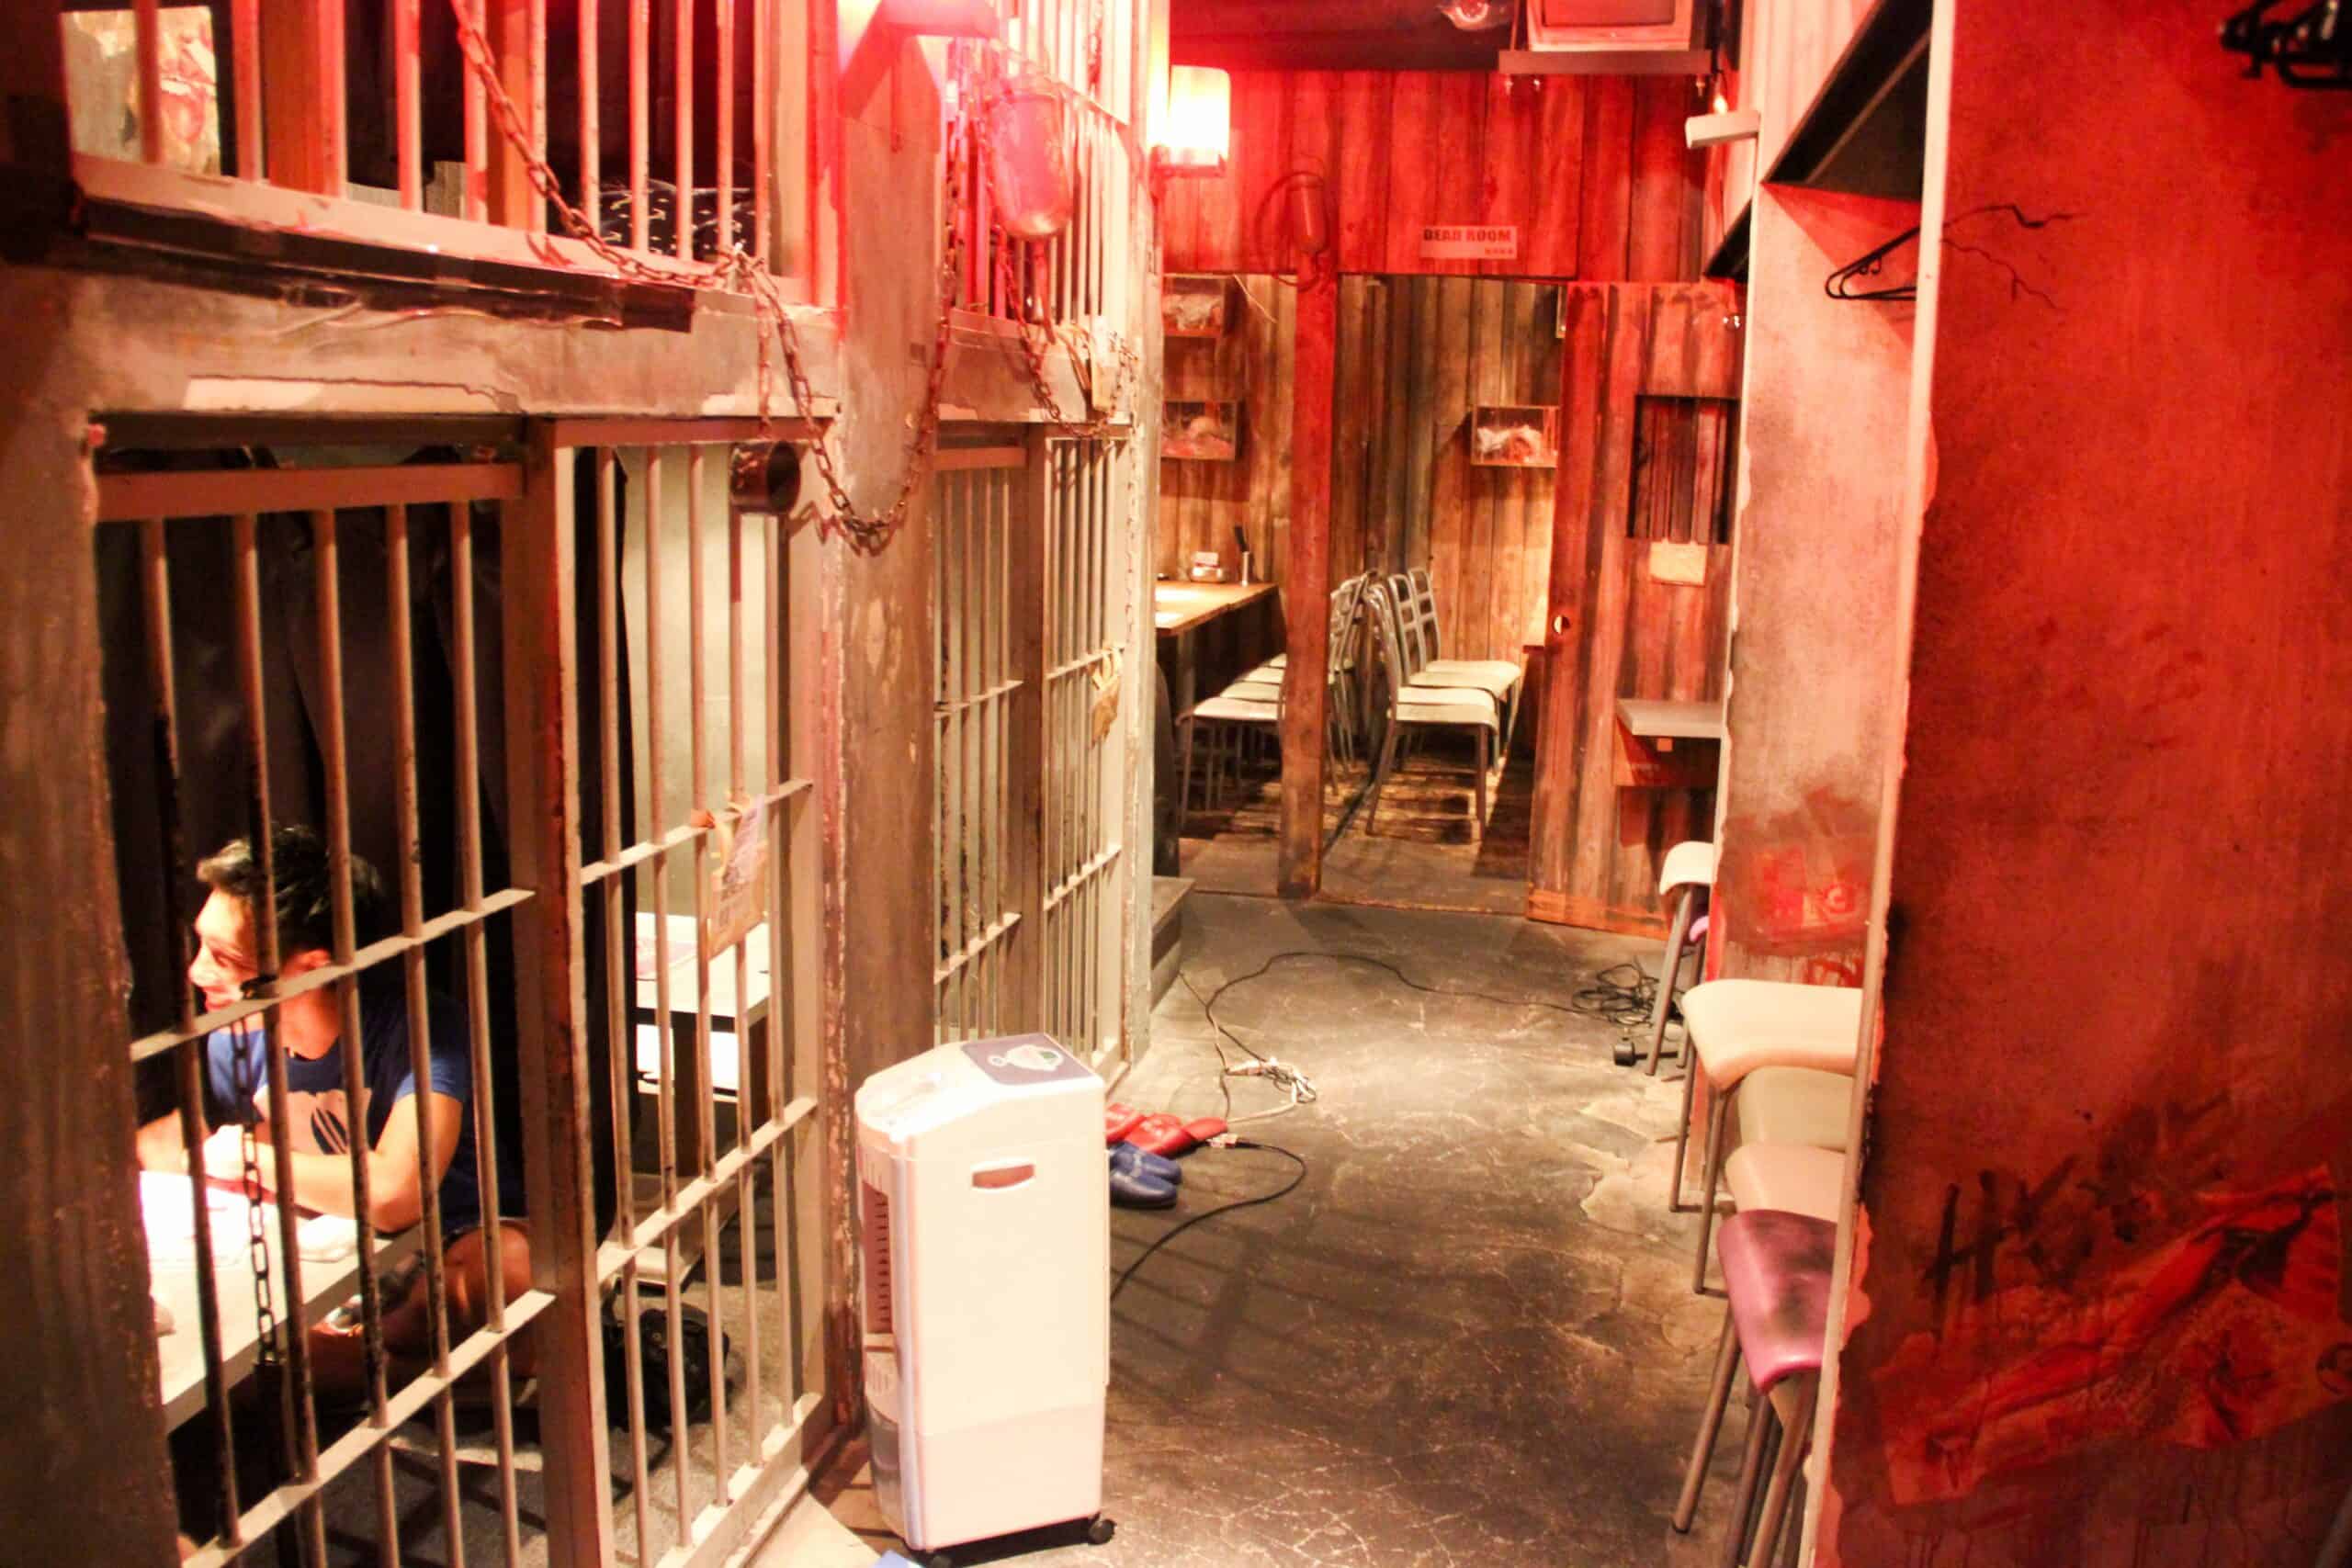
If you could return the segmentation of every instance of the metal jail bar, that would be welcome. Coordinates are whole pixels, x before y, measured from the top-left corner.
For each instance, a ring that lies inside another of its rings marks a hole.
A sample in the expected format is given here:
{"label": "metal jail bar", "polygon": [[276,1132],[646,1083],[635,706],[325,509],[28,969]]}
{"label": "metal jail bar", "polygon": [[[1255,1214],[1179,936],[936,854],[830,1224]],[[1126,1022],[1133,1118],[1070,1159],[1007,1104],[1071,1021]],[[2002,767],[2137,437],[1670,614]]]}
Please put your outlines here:
{"label": "metal jail bar", "polygon": [[1020,62],[1057,82],[1070,116],[1069,152],[1075,197],[1072,220],[1061,233],[1039,243],[1017,240],[994,223],[989,128],[971,142],[966,185],[972,199],[967,229],[964,297],[971,310],[1034,325],[1125,320],[1125,277],[1115,262],[1125,254],[1128,216],[1126,77],[1114,73],[1111,49],[1123,19],[1107,18],[1102,83],[1089,85],[1083,51],[1074,70],[1061,66],[1069,41],[1067,25],[1059,46],[1050,42],[1051,30],[1077,15],[1071,6],[1060,13],[1062,20],[1016,19],[1007,28]]}
{"label": "metal jail bar", "polygon": [[[666,1565],[716,1562],[741,1540],[751,1519],[797,1478],[821,1402],[803,1375],[813,1326],[806,1316],[797,1167],[813,1146],[815,1099],[797,1092],[803,1041],[787,1037],[797,961],[787,910],[808,901],[813,867],[789,852],[809,786],[786,771],[787,584],[779,520],[732,509],[725,483],[730,446],[752,422],[717,421],[698,441],[693,424],[646,423],[640,446],[627,421],[556,427],[558,435],[589,436],[594,536],[602,559],[623,561],[620,584],[603,581],[594,608],[594,662],[604,719],[595,745],[605,799],[598,860],[582,866],[582,886],[605,912],[607,995],[592,1000],[632,1043],[613,1061],[615,1145],[624,1179],[616,1226],[597,1253],[597,1281],[617,1298],[621,1324],[637,1325],[647,1295],[658,1293],[667,1376],[653,1385],[639,1332],[619,1334],[629,1436],[628,1557]],[[710,1392],[707,1416],[691,1424],[686,1296],[695,1290],[708,1330],[697,1372]],[[649,1080],[657,1120],[647,1193],[628,1178],[646,1158],[629,1111]],[[667,1475],[655,1483],[646,1434],[655,1396],[673,1414]],[[769,1200],[774,1292],[761,1290],[757,1215],[763,1192]],[[620,959],[627,893],[632,886],[650,900]],[[644,722],[626,746],[615,716],[632,690]],[[763,916],[751,925],[714,926],[748,897]],[[745,1359],[740,1393],[728,1383],[728,1346]],[[636,799],[622,779],[625,756],[637,771]],[[721,1098],[732,1113],[732,1135],[721,1136]],[[731,1261],[741,1296],[723,1281]]]}
{"label": "metal jail bar", "polygon": [[1124,653],[1126,494],[1124,446],[1030,434],[1022,445],[945,450],[935,484],[933,582],[935,773],[933,821],[938,1032],[944,1040],[1040,1028],[1093,1056],[1117,1043],[1125,961],[1123,906],[1110,890],[1120,851],[1115,825],[1125,753],[1109,739]]}
{"label": "metal jail bar", "polygon": [[1028,450],[1018,445],[948,447],[940,453],[933,493],[933,580],[935,770],[933,828],[937,1026],[942,1039],[967,1039],[1025,1026],[1018,950],[1022,910],[1013,854],[1015,715],[1026,684],[1015,663],[1014,552],[1028,525],[1021,484]]}
{"label": "metal jail bar", "polygon": [[1127,457],[1124,445],[1072,440],[1050,446],[1054,496],[1045,577],[1049,597],[1045,746],[1050,771],[1046,807],[1048,852],[1042,909],[1048,956],[1045,998],[1046,1026],[1061,1041],[1094,1058],[1123,1043],[1120,1012],[1125,963],[1123,908],[1109,890],[1122,848],[1117,835],[1123,751],[1110,739],[1121,689],[1125,658]]}
{"label": "metal jail bar", "polygon": [[[525,462],[101,475],[99,525],[132,525],[158,774],[153,808],[173,872],[157,895],[187,958],[175,666],[174,535],[223,534],[251,798],[245,803],[266,893],[257,899],[259,985],[219,1009],[175,988],[173,1023],[130,1041],[132,1060],[170,1056],[191,1181],[194,1295],[181,1327],[200,1348],[201,1415],[225,1457],[262,1407],[232,1401],[254,1350],[252,1320],[221,1311],[234,1271],[215,1262],[202,1181],[208,1039],[219,1028],[264,1033],[260,1092],[273,1126],[293,1125],[288,1051],[279,1025],[287,1003],[318,993],[340,1019],[345,1103],[357,1104],[362,976],[373,970],[406,1002],[407,1028],[392,1048],[418,1083],[431,1082],[431,1019],[445,1007],[466,1017],[483,1224],[493,1237],[507,1208],[501,1186],[487,935],[493,919],[511,921],[521,989],[552,1021],[594,1006],[613,1028],[614,1144],[627,1175],[639,944],[621,917],[630,884],[688,875],[695,916],[724,914],[738,893],[763,917],[719,945],[692,920],[691,1048],[670,1049],[666,995],[656,1085],[666,1105],[657,1195],[644,1202],[625,1179],[613,1226],[594,1232],[582,1043],[518,1009],[527,1205],[536,1280],[502,1280],[503,1250],[485,1247],[480,1326],[465,1332],[450,1320],[452,1260],[443,1252],[424,1094],[390,1113],[416,1117],[421,1236],[376,1235],[368,1139],[348,1143],[358,1237],[350,1267],[365,1346],[357,1419],[327,1424],[301,1332],[335,1278],[308,1285],[290,1182],[253,1216],[273,1253],[256,1311],[279,1317],[290,1408],[278,1475],[242,1496],[236,1462],[222,1462],[213,1500],[220,1512],[194,1561],[223,1564],[283,1527],[306,1564],[325,1562],[329,1520],[339,1539],[368,1536],[380,1561],[401,1562],[415,1502],[395,1452],[426,1461],[442,1539],[423,1550],[440,1562],[465,1561],[461,1463],[495,1468],[495,1559],[513,1565],[525,1550],[518,1471],[537,1469],[548,1492],[539,1507],[558,1562],[714,1563],[740,1546],[759,1517],[806,1481],[822,1396],[807,1304],[819,1256],[802,1206],[815,1168],[807,998],[815,993],[796,933],[817,905],[804,782],[789,775],[786,536],[781,519],[741,513],[728,503],[727,446],[754,422],[651,423],[641,448],[612,423],[533,426]],[[325,962],[279,979],[265,669],[279,644],[270,574],[285,576],[288,530],[309,554],[315,723],[333,915]],[[456,777],[454,907],[428,912],[420,870],[417,663],[409,632],[422,551],[447,563],[447,648]],[[355,717],[374,758],[389,757],[391,933],[364,942],[355,913],[348,744]],[[492,888],[484,874],[480,689],[503,690],[513,886]],[[659,1290],[668,1370],[673,1508],[650,1508],[641,1293]],[[592,1325],[608,1292],[628,1311],[623,1346],[630,1472],[616,1487],[605,1459],[601,1340]],[[386,1337],[385,1247],[414,1247],[424,1325],[413,1370],[397,1364]],[[355,671],[345,653],[355,585],[379,528],[388,642],[380,668]],[[535,1335],[541,1452],[519,1456],[514,1359],[526,1331]],[[604,915],[605,995],[582,992],[580,911],[593,902]],[[464,1446],[455,1417],[459,1385],[487,1383],[493,1449]],[[699,1365],[709,1405],[688,1416],[686,1297],[708,1315]],[[454,953],[462,1002],[426,987],[426,955],[445,942]],[[728,995],[732,1083],[714,1060],[714,1003]],[[480,614],[503,625],[499,669],[477,668]],[[574,731],[573,683],[596,682],[598,723]],[[628,626],[630,585],[612,568],[629,549],[647,593]],[[575,604],[575,515],[595,586]],[[573,779],[603,781],[594,823],[582,822]],[[641,690],[646,725],[625,741],[624,693]],[[496,573],[477,578],[477,538],[492,520]],[[611,1510],[616,1490],[630,1495],[634,1529],[616,1542]],[[664,558],[684,568],[684,611],[663,594]],[[389,704],[363,711],[347,679],[388,689]],[[654,989],[669,992],[667,931],[657,933]],[[662,808],[627,797],[626,758]],[[495,604],[476,605],[475,584],[497,581]],[[581,836],[594,831],[599,858],[582,864]],[[663,702],[665,682],[683,682],[687,700]],[[729,1099],[733,1128],[721,1139],[718,1108]]]}
{"label": "metal jail bar", "polygon": [[[208,1044],[215,1029],[262,1030],[266,1114],[276,1129],[292,1125],[280,1010],[289,998],[329,988],[345,1048],[340,1080],[348,1103],[360,1103],[358,975],[379,964],[400,970],[408,1004],[412,1065],[422,1071],[424,953],[432,939],[479,924],[516,900],[481,898],[478,870],[469,908],[426,922],[413,874],[401,876],[400,934],[359,947],[352,890],[342,593],[341,512],[371,503],[368,469],[219,473],[235,491],[157,484],[158,476],[102,475],[99,523],[139,517],[147,674],[162,739],[155,803],[168,858],[162,900],[184,960],[187,912],[179,894],[189,859],[183,831],[173,619],[168,512],[180,515],[179,530],[227,534],[237,683],[248,762],[247,822],[264,887],[256,901],[255,981],[238,1002],[198,1015],[187,987],[174,981],[175,1026],[130,1042],[132,1059],[174,1055],[184,1149],[191,1174],[190,1238],[205,1409],[220,1455],[218,1533],[195,1560],[218,1563],[292,1517],[303,1560],[324,1561],[323,1490],[367,1458],[374,1484],[376,1526],[387,1561],[399,1561],[389,1445],[391,1429],[428,1404],[437,1406],[444,1480],[453,1474],[447,1395],[459,1368],[450,1351],[433,1182],[422,1182],[430,1371],[389,1390],[378,1249],[369,1208],[371,1170],[365,1135],[349,1140],[357,1295],[363,1318],[366,1420],[323,1446],[308,1353],[309,1304],[292,1182],[273,1174],[274,1201],[262,1198],[250,1167],[246,1181],[256,1322],[237,1357],[283,1362],[290,1385],[283,1482],[246,1506],[239,1495],[231,1374],[199,1136]],[[264,700],[265,631],[256,518],[261,512],[301,513],[311,553],[332,931],[327,962],[282,983],[270,831],[274,827]],[[403,866],[414,859],[413,675],[407,641],[408,516],[399,502],[383,509],[393,645],[394,739]],[[520,475],[494,465],[404,469],[403,495],[513,493]],[[503,1355],[503,1329],[496,1320],[464,1347],[467,1361]],[[277,1259],[268,1259],[262,1202],[275,1209]],[[229,499],[229,515],[188,516],[187,506]],[[494,1134],[485,1118],[483,1145],[494,1156]]]}

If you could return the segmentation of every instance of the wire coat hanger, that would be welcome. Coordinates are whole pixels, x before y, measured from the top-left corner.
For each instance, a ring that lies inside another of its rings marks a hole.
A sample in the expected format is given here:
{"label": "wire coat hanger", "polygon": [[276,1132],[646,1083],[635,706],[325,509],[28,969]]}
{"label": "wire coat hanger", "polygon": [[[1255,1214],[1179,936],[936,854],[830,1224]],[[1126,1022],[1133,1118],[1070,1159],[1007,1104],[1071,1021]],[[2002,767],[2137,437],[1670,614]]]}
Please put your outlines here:
{"label": "wire coat hanger", "polygon": [[1859,289],[1849,287],[1856,279],[1876,276],[1883,272],[1886,259],[1904,245],[1917,241],[1921,231],[1916,226],[1898,234],[1857,259],[1833,271],[1825,280],[1824,290],[1830,299],[1843,300],[1913,300],[1917,299],[1917,280],[1894,287],[1876,289]]}

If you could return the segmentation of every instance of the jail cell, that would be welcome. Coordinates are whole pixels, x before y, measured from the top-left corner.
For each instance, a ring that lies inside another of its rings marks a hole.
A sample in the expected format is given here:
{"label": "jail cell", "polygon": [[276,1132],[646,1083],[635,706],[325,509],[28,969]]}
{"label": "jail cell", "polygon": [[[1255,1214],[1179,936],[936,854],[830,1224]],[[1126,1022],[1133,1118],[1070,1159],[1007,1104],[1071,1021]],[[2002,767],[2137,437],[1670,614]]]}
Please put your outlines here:
{"label": "jail cell", "polygon": [[[821,1299],[808,927],[816,901],[806,783],[789,775],[786,542],[777,519],[729,507],[728,455],[756,422],[419,422],[359,446],[164,419],[119,420],[98,458],[98,533],[117,867],[131,964],[130,1056],[142,1070],[141,1195],[157,1313],[157,1379],[193,1560],[223,1564],[268,1537],[306,1564],[364,1541],[379,1562],[522,1562],[542,1529],[559,1562],[690,1564],[718,1562],[804,1473],[824,1390],[810,1298]],[[250,852],[212,882],[250,897],[253,929],[226,925],[191,869],[236,836]]]}
{"label": "jail cell", "polygon": [[812,220],[805,146],[809,65],[808,6],[801,0],[685,0],[555,8],[512,0],[368,0],[353,7],[212,0],[193,6],[60,6],[74,114],[76,181],[100,199],[189,208],[349,238],[522,265],[562,264],[609,271],[615,252],[650,274],[692,272],[741,251],[760,266],[808,285]]}
{"label": "jail cell", "polygon": [[579,511],[594,516],[596,591],[579,685],[599,691],[597,732],[580,734],[583,774],[594,757],[602,820],[582,825],[582,896],[602,912],[605,993],[586,999],[630,1045],[611,1061],[618,1213],[594,1260],[608,1320],[639,1329],[606,1335],[605,1386],[625,1408],[608,1411],[616,1444],[614,1539],[624,1561],[662,1564],[718,1562],[789,1485],[803,1484],[824,1403],[814,1301],[823,1296],[815,1210],[820,1196],[813,985],[807,976],[817,897],[810,783],[790,770],[790,593],[783,519],[729,505],[734,443],[763,454],[756,421],[556,423],[557,473],[580,486]]}
{"label": "jail cell", "polygon": [[1036,1027],[1035,1005],[1020,964],[1023,957],[1024,845],[1035,840],[1020,832],[1018,776],[1033,752],[1023,698],[1035,690],[1030,664],[1034,578],[1015,559],[1035,547],[1026,486],[1027,445],[948,446],[939,454],[933,495],[935,759],[933,829],[937,1032],[943,1041],[987,1037]]}
{"label": "jail cell", "polygon": [[1122,852],[1125,761],[1118,719],[1122,703],[1139,699],[1127,689],[1130,539],[1134,505],[1131,454],[1125,442],[1053,441],[1046,449],[1050,468],[1043,575],[1046,635],[1043,750],[1046,767],[1043,841],[1044,1026],[1056,1039],[1100,1065],[1128,1049],[1123,1025],[1126,905],[1115,870]]}
{"label": "jail cell", "polygon": [[[1064,104],[1065,146],[1070,161],[1073,208],[1067,227],[1049,240],[1031,243],[1010,234],[1000,226],[991,139],[998,134],[995,111],[978,117],[965,179],[970,198],[966,219],[964,298],[967,308],[1006,320],[1085,330],[1097,322],[1124,323],[1130,310],[1125,259],[1131,215],[1126,111],[1111,106],[1125,99],[1125,76],[1088,86],[1057,71],[1045,71],[1035,56],[1019,54],[1029,70],[1041,71],[1057,85],[1047,89]],[[984,92],[1021,91],[1036,84],[1017,74],[992,81]],[[989,67],[976,57],[970,68],[985,79]],[[1010,28],[1018,51],[1023,25],[1014,22]]]}

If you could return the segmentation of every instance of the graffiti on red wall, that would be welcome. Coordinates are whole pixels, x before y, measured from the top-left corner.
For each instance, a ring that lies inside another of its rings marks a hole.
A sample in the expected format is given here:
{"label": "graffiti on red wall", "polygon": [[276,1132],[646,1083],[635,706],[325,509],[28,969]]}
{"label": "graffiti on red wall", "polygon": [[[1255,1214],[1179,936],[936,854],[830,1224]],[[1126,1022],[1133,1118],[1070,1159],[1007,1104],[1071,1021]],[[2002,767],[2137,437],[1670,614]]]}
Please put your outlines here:
{"label": "graffiti on red wall", "polygon": [[2250,1190],[2100,1187],[2100,1168],[2069,1160],[2033,1185],[1992,1179],[1984,1188],[1989,1208],[1969,1248],[1956,1251],[1950,1207],[1941,1247],[1922,1285],[1935,1297],[1937,1330],[1914,1334],[1873,1379],[1886,1429],[1895,1434],[1892,1478],[1898,1499],[1916,1503],[1966,1495],[1989,1477],[2044,1461],[2092,1440],[2128,1433],[2196,1448],[2212,1448],[2269,1433],[2352,1394],[2352,1331],[2339,1308],[2343,1247],[2335,1182],[2323,1166]]}
{"label": "graffiti on red wall", "polygon": [[1794,977],[1809,984],[1860,986],[1876,838],[1873,813],[1818,789],[1798,809],[1735,820],[1725,829],[1725,842],[1736,847],[1727,858],[1717,896],[1728,938],[1752,951],[1801,961],[1804,967]]}

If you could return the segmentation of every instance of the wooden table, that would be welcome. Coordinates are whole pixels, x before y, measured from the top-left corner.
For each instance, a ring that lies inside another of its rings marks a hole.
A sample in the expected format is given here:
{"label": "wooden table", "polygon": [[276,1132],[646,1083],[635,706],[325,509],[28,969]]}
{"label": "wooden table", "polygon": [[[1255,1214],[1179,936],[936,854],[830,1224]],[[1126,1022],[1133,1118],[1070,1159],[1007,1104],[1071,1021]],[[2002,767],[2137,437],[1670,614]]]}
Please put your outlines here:
{"label": "wooden table", "polygon": [[[167,1427],[175,1427],[206,1409],[205,1366],[193,1237],[187,1237],[189,1190],[186,1176],[142,1172],[141,1179],[153,1292],[171,1314],[172,1330],[157,1336],[158,1372]],[[254,1364],[258,1335],[254,1280],[246,1243],[245,1200],[239,1194],[220,1192],[211,1215],[224,1380],[232,1386],[250,1373]],[[359,1262],[356,1251],[337,1262],[302,1260],[303,1327],[318,1323],[359,1288]],[[273,1310],[286,1322],[286,1287],[278,1215],[274,1199],[266,1203]],[[417,1252],[422,1231],[413,1227],[395,1235],[378,1238],[374,1255],[379,1276]]]}
{"label": "wooden table", "polygon": [[1156,583],[1154,590],[1154,626],[1159,636],[1170,640],[1174,675],[1171,701],[1174,716],[1180,719],[1190,714],[1197,699],[1194,632],[1216,618],[1250,605],[1277,592],[1275,583],[1231,584],[1177,582]]}
{"label": "wooden table", "polygon": [[[769,987],[770,955],[768,929],[764,922],[753,927],[746,939],[744,995],[738,997],[734,949],[714,954],[708,965],[712,1089],[723,1099],[737,1100],[745,1087],[741,1050],[751,1030],[765,1019]],[[697,1104],[700,1063],[695,1055],[697,922],[693,915],[673,913],[669,918],[669,1026],[673,1042],[673,1091],[679,1098],[677,1157],[684,1168],[699,1169],[703,1156]],[[655,917],[650,909],[637,911],[632,1006],[634,1066],[640,1083],[658,1089],[661,1074],[660,956],[654,948]]]}
{"label": "wooden table", "polygon": [[1727,737],[1721,701],[1672,701],[1620,697],[1615,704],[1619,744],[1614,782],[1623,788],[1711,790],[1716,786],[1721,742]]}

